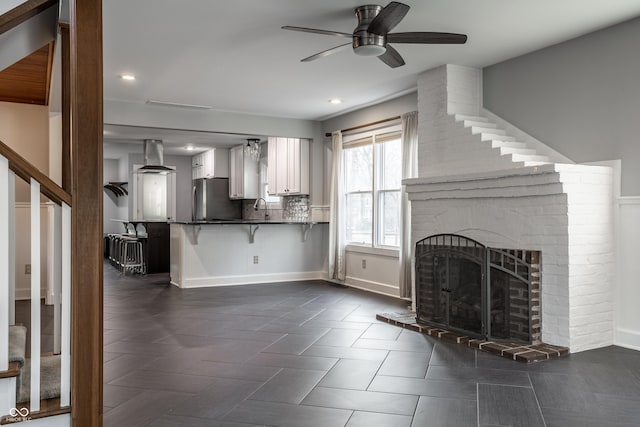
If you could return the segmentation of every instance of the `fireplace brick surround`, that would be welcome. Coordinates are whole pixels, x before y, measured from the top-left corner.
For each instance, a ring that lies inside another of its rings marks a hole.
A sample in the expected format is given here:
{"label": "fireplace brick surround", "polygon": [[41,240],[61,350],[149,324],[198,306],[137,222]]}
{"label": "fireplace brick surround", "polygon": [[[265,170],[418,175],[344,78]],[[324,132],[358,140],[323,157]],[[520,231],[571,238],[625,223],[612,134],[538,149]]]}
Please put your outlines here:
{"label": "fireplace brick surround", "polygon": [[492,149],[491,143],[461,132],[456,115],[479,116],[481,109],[481,70],[451,65],[446,65],[423,73],[418,82],[419,130],[419,177],[404,182],[411,203],[413,244],[424,237],[442,233],[463,235],[491,247],[541,251],[541,297],[542,341],[549,344],[568,347],[574,352],[613,345],[613,290],[615,242],[613,236],[613,175],[611,167],[533,162],[515,162]]}

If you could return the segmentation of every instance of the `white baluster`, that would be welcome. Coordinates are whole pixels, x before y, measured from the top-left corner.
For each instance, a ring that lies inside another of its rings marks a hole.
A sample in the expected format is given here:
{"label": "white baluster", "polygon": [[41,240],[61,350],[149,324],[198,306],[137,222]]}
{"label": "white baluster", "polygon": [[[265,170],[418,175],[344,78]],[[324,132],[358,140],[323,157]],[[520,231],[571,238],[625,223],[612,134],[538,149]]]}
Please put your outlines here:
{"label": "white baluster", "polygon": [[15,198],[15,173],[9,169],[9,231],[8,235],[9,247],[9,325],[15,325],[15,288],[16,284],[15,277],[16,255],[15,234],[16,213]]}
{"label": "white baluster", "polygon": [[[8,370],[9,325],[9,239],[0,237],[0,371]],[[4,157],[0,155],[0,236],[7,236],[9,232],[9,175],[8,160]]]}
{"label": "white baluster", "polygon": [[70,369],[70,356],[71,346],[70,342],[71,326],[70,316],[71,312],[71,208],[63,202],[62,207],[61,234],[61,304],[61,385],[60,406],[65,407],[70,405],[70,384],[71,380]]}
{"label": "white baluster", "polygon": [[54,204],[48,209],[49,215],[47,260],[48,259],[47,304],[53,304],[54,314],[54,346],[53,350],[54,354],[60,354],[61,343],[60,339],[61,331],[61,298],[60,300],[61,291],[61,206]]}
{"label": "white baluster", "polygon": [[40,219],[41,215],[40,208],[40,184],[31,178],[31,202],[30,206],[31,216],[31,322],[30,326],[31,330],[31,363],[30,412],[36,412],[40,410],[40,363],[41,347],[40,343],[41,339],[41,313],[40,298],[41,290],[40,239]]}

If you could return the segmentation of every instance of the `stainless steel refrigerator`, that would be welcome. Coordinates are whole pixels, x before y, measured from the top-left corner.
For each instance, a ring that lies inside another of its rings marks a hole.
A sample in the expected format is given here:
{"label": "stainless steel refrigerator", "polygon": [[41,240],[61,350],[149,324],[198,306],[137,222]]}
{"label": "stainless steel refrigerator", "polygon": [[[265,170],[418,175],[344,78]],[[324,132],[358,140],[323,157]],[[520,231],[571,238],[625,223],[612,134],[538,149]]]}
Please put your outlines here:
{"label": "stainless steel refrigerator", "polygon": [[203,220],[229,220],[242,218],[242,200],[229,200],[229,178],[202,178],[193,180],[192,195],[192,218],[194,221]]}

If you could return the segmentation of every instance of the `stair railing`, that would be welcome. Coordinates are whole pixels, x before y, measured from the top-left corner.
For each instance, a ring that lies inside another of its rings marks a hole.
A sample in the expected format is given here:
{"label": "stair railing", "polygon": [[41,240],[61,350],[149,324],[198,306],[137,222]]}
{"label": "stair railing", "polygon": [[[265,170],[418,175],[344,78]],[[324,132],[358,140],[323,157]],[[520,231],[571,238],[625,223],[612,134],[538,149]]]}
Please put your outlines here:
{"label": "stair railing", "polygon": [[48,253],[49,258],[55,254],[55,263],[54,267],[59,274],[49,275],[54,278],[54,330],[59,331],[59,339],[55,347],[60,350],[61,365],[60,386],[60,407],[70,406],[70,392],[71,306],[71,196],[48,177],[6,145],[0,142],[0,372],[7,370],[9,366],[9,325],[15,323],[15,211],[16,200],[15,187],[16,176],[30,184],[31,272],[31,306],[30,335],[31,359],[30,410],[32,414],[40,410],[41,322],[41,264],[40,260],[41,246],[41,195],[45,196],[55,205],[53,219],[48,222],[57,228],[53,234],[50,229],[49,235],[54,237],[53,245],[49,244],[50,250],[54,248],[54,253]]}

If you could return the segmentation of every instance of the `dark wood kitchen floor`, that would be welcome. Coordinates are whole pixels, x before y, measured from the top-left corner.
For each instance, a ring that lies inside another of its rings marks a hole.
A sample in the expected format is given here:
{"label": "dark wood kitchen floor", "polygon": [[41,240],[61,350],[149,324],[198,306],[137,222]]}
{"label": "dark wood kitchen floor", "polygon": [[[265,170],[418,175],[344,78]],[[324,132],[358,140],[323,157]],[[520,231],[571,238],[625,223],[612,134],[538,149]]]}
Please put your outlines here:
{"label": "dark wood kitchen floor", "polygon": [[319,281],[181,290],[169,286],[167,275],[122,276],[110,266],[105,264],[104,351],[104,426],[109,427],[146,426],[160,427],[323,426],[395,426],[559,426],[565,427],[640,426],[640,352],[614,347],[571,355],[565,358],[528,365],[434,339],[374,320],[377,312],[404,310],[404,302]]}

